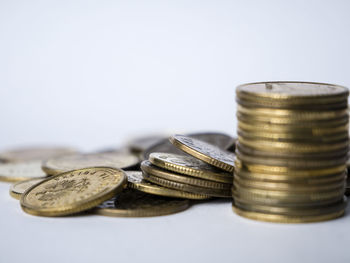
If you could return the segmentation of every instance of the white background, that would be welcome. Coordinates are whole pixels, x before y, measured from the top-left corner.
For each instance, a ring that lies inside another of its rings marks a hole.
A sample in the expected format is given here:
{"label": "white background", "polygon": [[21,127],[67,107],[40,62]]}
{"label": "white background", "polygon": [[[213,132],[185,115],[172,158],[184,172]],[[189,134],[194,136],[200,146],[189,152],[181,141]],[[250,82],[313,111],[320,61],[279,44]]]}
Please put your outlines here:
{"label": "white background", "polygon": [[[22,145],[61,144],[88,150],[117,145],[130,136],[155,132],[214,130],[235,134],[235,85],[246,82],[272,80],[305,80],[334,83],[350,86],[349,62],[350,58],[350,1],[95,1],[32,1],[0,0],[0,150]],[[285,225],[261,223],[243,219],[232,213],[230,203],[198,205],[183,213],[172,216],[144,219],[123,219],[92,216],[50,219],[30,216],[21,212],[17,202],[8,196],[8,184],[2,183],[0,187],[1,227],[0,262],[79,262],[127,261],[180,262],[304,262],[349,262],[350,226],[349,216],[327,223],[300,225]]]}

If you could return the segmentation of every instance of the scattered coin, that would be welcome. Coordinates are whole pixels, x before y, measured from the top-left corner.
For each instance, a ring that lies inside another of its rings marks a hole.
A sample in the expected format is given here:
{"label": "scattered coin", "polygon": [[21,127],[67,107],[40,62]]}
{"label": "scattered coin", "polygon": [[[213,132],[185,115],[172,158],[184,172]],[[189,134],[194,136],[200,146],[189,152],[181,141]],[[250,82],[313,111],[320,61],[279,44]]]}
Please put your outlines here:
{"label": "scattered coin", "polygon": [[46,159],[64,155],[72,154],[78,152],[75,150],[70,148],[60,147],[33,147],[29,148],[22,148],[14,149],[1,153],[0,154],[0,160],[2,160],[5,162],[17,162],[38,161],[44,160]]}
{"label": "scattered coin", "polygon": [[161,141],[167,138],[165,137],[167,136],[157,135],[152,135],[148,136],[145,136],[137,138],[134,139],[129,142],[128,146],[131,151],[137,153],[137,154],[142,153],[149,148]]}
{"label": "scattered coin", "polygon": [[12,197],[19,200],[22,194],[31,187],[46,179],[47,178],[33,178],[35,179],[31,179],[23,181],[18,182],[12,185],[9,192]]}
{"label": "scattered coin", "polygon": [[171,143],[180,149],[193,156],[209,164],[221,169],[229,172],[233,172],[234,168],[234,162],[235,154],[228,152],[208,143],[182,135],[175,135],[170,138]]}
{"label": "scattered coin", "polygon": [[106,216],[119,217],[147,217],[160,216],[172,214],[180,212],[185,210],[189,208],[190,204],[188,200],[180,199],[175,199],[152,195],[137,190],[131,189],[127,189],[120,194],[116,197],[110,200],[105,202],[92,211],[93,213],[102,215]]}
{"label": "scattered coin", "polygon": [[126,171],[126,174],[128,178],[128,185],[130,188],[138,190],[146,193],[151,194],[168,197],[178,198],[193,199],[201,200],[210,198],[210,196],[200,194],[196,194],[172,189],[160,186],[146,181],[143,176],[141,171]]}
{"label": "scattered coin", "polygon": [[54,175],[73,170],[85,168],[90,167],[105,167],[126,169],[126,168],[135,166],[139,163],[139,159],[135,155],[128,153],[105,153],[101,154],[97,153],[91,154],[81,154],[65,156],[60,157],[47,160],[43,163],[42,168],[46,173],[50,175]]}
{"label": "scattered coin", "polygon": [[212,181],[221,182],[225,183],[232,184],[233,180],[232,174],[225,172],[210,165],[202,161],[191,156],[180,155],[168,153],[151,153],[149,159],[151,163],[159,167],[175,172]]}
{"label": "scattered coin", "polygon": [[27,190],[21,197],[21,206],[24,211],[32,215],[45,216],[61,216],[74,214],[86,210],[90,209],[111,198],[117,193],[122,191],[127,182],[126,174],[121,170],[108,168],[98,167],[96,168],[88,168],[66,172],[52,177],[37,184]]}
{"label": "scattered coin", "polygon": [[15,182],[27,180],[33,178],[43,177],[47,175],[42,171],[41,166],[41,161],[26,161],[28,162],[24,162],[8,163],[0,164],[0,181],[9,182]]}

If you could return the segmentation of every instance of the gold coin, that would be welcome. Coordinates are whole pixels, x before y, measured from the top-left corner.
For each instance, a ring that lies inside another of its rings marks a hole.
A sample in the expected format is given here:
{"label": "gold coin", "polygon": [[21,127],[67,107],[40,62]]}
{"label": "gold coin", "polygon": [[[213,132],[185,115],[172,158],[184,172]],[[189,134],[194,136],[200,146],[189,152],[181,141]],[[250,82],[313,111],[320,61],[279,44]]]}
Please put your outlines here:
{"label": "gold coin", "polygon": [[[212,181],[227,183],[232,184],[233,180],[232,174],[227,173],[212,166],[202,161],[191,156],[180,155],[168,153],[151,153],[149,159],[151,163],[161,168],[175,172]],[[210,187],[215,187],[213,186],[207,186]]]}
{"label": "gold coin", "polygon": [[309,177],[322,176],[329,176],[327,175],[342,173],[346,171],[346,165],[342,165],[331,167],[324,168],[320,169],[297,169],[288,167],[276,166],[272,166],[256,164],[252,164],[242,163],[239,159],[235,159],[236,169],[243,169],[248,172],[257,173],[264,173],[272,175],[279,175],[287,177],[287,176],[296,177],[306,177],[311,176]]}
{"label": "gold coin", "polygon": [[231,184],[228,184],[222,183],[196,178],[193,177],[180,174],[160,168],[154,165],[150,162],[146,160],[141,163],[141,169],[148,174],[151,174],[158,177],[168,180],[182,183],[201,187],[205,188],[218,189],[225,189],[229,190],[232,186],[233,178]]}
{"label": "gold coin", "polygon": [[231,190],[225,189],[213,189],[190,185],[173,181],[165,179],[162,178],[151,174],[149,174],[144,171],[144,177],[146,180],[158,185],[164,186],[165,187],[182,191],[187,192],[201,194],[216,197],[225,197],[223,198],[231,197]]}
{"label": "gold coin", "polygon": [[256,116],[252,116],[244,114],[237,112],[236,116],[240,122],[251,124],[264,125],[264,124],[285,126],[293,128],[299,128],[297,127],[306,128],[315,128],[332,127],[336,127],[341,125],[345,125],[349,122],[348,115],[343,116],[339,118],[334,119],[318,120],[313,121],[309,120],[305,121],[296,120],[291,118],[275,117]]}
{"label": "gold coin", "polygon": [[139,163],[139,158],[130,153],[118,152],[116,153],[103,153],[81,154],[65,156],[60,157],[47,160],[43,163],[42,168],[46,173],[50,175],[54,175],[73,170],[86,168],[91,167],[104,167],[117,168],[123,169],[134,166]]}
{"label": "gold coin", "polygon": [[256,180],[245,179],[244,177],[240,177],[239,174],[235,174],[234,180],[240,185],[244,187],[261,189],[265,190],[293,192],[319,192],[326,191],[332,189],[338,189],[345,186],[344,185],[346,181],[345,176],[340,180],[330,183],[313,185],[307,184],[304,182],[298,183],[274,182],[254,181]]}
{"label": "gold coin", "polygon": [[275,158],[262,157],[247,155],[240,152],[237,148],[236,153],[237,158],[246,164],[257,164],[273,166],[284,166],[292,168],[315,169],[326,167],[330,167],[344,164],[346,161],[346,156],[336,158],[332,159],[319,159],[313,160],[307,159],[279,158],[275,157]]}
{"label": "gold coin", "polygon": [[296,174],[295,177],[292,173],[283,175],[284,174],[260,173],[251,172],[244,170],[246,169],[235,168],[235,176],[238,176],[247,180],[255,181],[268,182],[276,183],[280,182],[291,183],[299,183],[311,185],[325,184],[337,182],[341,180],[345,180],[346,176],[345,170],[339,173],[331,174],[319,175],[316,173],[311,175],[305,174]]}
{"label": "gold coin", "polygon": [[342,110],[320,111],[306,111],[296,109],[296,110],[275,109],[265,108],[249,108],[238,105],[237,108],[237,112],[248,115],[253,116],[277,117],[282,117],[300,121],[300,120],[304,121],[309,120],[313,121],[316,120],[324,120],[337,118],[347,116],[348,110],[344,109]]}
{"label": "gold coin", "polygon": [[344,214],[345,210],[345,209],[340,210],[336,212],[331,213],[322,215],[310,216],[291,216],[283,215],[271,214],[256,212],[249,211],[238,208],[234,206],[233,207],[233,211],[239,215],[243,217],[244,217],[255,220],[268,222],[283,223],[303,223],[314,222],[325,221],[333,219],[340,217]]}
{"label": "gold coin", "polygon": [[113,169],[105,167],[95,167],[71,171],[53,176],[28,189],[21,197],[21,206],[24,211],[30,214],[41,216],[61,216],[73,214],[90,209],[111,198],[117,193],[121,191],[127,183],[127,179],[125,173],[119,169]]}
{"label": "gold coin", "polygon": [[33,178],[43,177],[47,175],[42,171],[41,166],[41,161],[28,161],[26,162],[22,162],[8,163],[0,164],[0,181],[9,182],[15,182],[27,180]]}
{"label": "gold coin", "polygon": [[246,139],[238,135],[238,139],[241,144],[254,149],[268,151],[289,152],[302,153],[325,152],[329,152],[343,149],[345,147],[349,147],[349,142],[348,140],[341,142],[325,144],[325,143],[320,144],[302,143],[282,142],[270,141],[266,140]]}
{"label": "gold coin", "polygon": [[12,185],[9,192],[12,197],[19,200],[21,196],[26,190],[42,181],[47,178],[33,178],[35,179],[31,179],[23,181],[18,182]]}
{"label": "gold coin", "polygon": [[116,197],[110,200],[105,202],[96,208],[92,210],[93,213],[106,216],[119,217],[147,217],[167,215],[177,213],[185,210],[189,208],[190,204],[188,200],[180,199],[173,199],[149,194],[139,191],[131,189],[127,189]]}
{"label": "gold coin", "polygon": [[1,153],[0,154],[0,160],[4,161],[5,162],[18,162],[37,161],[46,160],[46,159],[64,155],[76,153],[76,151],[70,148],[60,147],[32,147],[30,148],[20,148],[11,150]]}
{"label": "gold coin", "polygon": [[238,142],[237,143],[237,148],[240,152],[245,153],[248,155],[252,155],[256,156],[265,157],[270,158],[268,157],[277,158],[288,158],[305,159],[309,160],[322,159],[337,158],[341,158],[348,153],[349,148],[345,146],[343,149],[337,150],[332,152],[314,153],[304,153],[284,152],[286,153],[278,152],[269,152],[261,150],[253,149],[249,147],[243,145]]}
{"label": "gold coin", "polygon": [[171,143],[180,149],[196,158],[216,167],[229,172],[233,172],[234,168],[234,159],[235,155],[234,154],[202,141],[191,138],[186,136],[180,135],[175,135],[170,138]]}
{"label": "gold coin", "polygon": [[260,82],[244,84],[237,87],[236,92],[239,96],[245,95],[253,99],[257,100],[266,99],[277,100],[282,101],[288,103],[295,103],[300,100],[304,100],[312,102],[319,103],[323,100],[329,101],[329,100],[347,97],[349,93],[348,89],[345,87],[337,85],[324,83],[308,82],[282,81],[276,81],[274,82]]}
{"label": "gold coin", "polygon": [[126,174],[128,178],[128,185],[130,188],[138,190],[147,193],[161,196],[177,198],[194,199],[201,200],[210,198],[209,196],[205,195],[197,194],[186,192],[176,190],[164,187],[154,184],[147,182],[144,178],[141,171],[126,171]]}
{"label": "gold coin", "polygon": [[307,207],[292,207],[270,206],[255,204],[253,204],[242,201],[235,197],[234,204],[237,207],[248,211],[265,213],[270,214],[276,214],[294,216],[306,216],[328,214],[333,213],[340,210],[344,210],[346,207],[347,201],[344,196],[343,200],[330,204],[326,205]]}

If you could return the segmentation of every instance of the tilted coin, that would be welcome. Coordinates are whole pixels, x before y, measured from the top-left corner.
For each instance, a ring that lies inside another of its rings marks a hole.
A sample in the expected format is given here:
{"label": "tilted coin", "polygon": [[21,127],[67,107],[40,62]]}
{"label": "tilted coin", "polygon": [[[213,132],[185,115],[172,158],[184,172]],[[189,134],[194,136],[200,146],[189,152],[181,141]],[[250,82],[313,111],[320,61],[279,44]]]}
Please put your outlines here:
{"label": "tilted coin", "polygon": [[234,201],[234,205],[239,208],[250,211],[272,214],[276,214],[292,216],[301,216],[320,215],[333,213],[345,209],[347,202],[345,196],[343,199],[334,203],[326,205],[315,206],[307,207],[291,207],[273,206],[269,206],[249,203],[241,200],[236,197]]}
{"label": "tilted coin", "polygon": [[63,173],[53,176],[48,179],[41,182],[28,189],[21,197],[21,206],[24,211],[30,214],[41,216],[61,216],[73,214],[90,209],[111,198],[117,193],[123,190],[127,183],[127,179],[125,174],[122,170],[103,167],[95,167],[76,170]]}
{"label": "tilted coin", "polygon": [[232,183],[230,184],[223,183],[212,181],[197,178],[190,176],[183,175],[172,171],[169,171],[152,164],[150,161],[145,160],[141,164],[141,168],[144,172],[169,180],[182,183],[201,187],[215,189],[225,189],[229,190],[232,186]]}
{"label": "tilted coin", "polygon": [[54,175],[64,172],[79,169],[91,167],[102,167],[119,168],[123,169],[134,166],[139,163],[139,158],[132,154],[128,153],[105,153],[101,154],[95,153],[90,154],[81,154],[65,156],[60,157],[47,160],[43,163],[42,168],[47,174]]}
{"label": "tilted coin", "polygon": [[167,136],[157,135],[148,135],[150,136],[145,136],[132,139],[128,144],[128,146],[132,152],[139,153],[141,153],[148,149],[150,147],[167,138],[165,137]]}
{"label": "tilted coin", "polygon": [[[232,146],[232,142],[234,138],[226,134],[217,132],[202,132],[200,133],[190,133],[186,135],[189,136],[189,137],[203,141],[214,145],[222,149],[227,149]],[[167,138],[161,141],[153,146],[150,147],[145,151],[143,155],[144,159],[148,159],[150,154],[154,152],[158,152],[171,153],[182,155],[186,155],[184,152],[178,149],[171,144]]]}
{"label": "tilted coin", "polygon": [[270,222],[283,223],[300,223],[317,222],[329,220],[334,219],[340,217],[344,214],[345,210],[346,209],[342,209],[338,211],[327,214],[320,215],[304,216],[292,216],[286,215],[270,214],[258,212],[255,212],[246,210],[233,206],[233,211],[237,214],[243,217],[260,221]]}
{"label": "tilted coin", "polygon": [[110,200],[103,203],[96,208],[92,210],[93,213],[102,215],[106,216],[119,217],[145,217],[160,216],[172,214],[180,212],[185,210],[189,208],[190,204],[188,200],[180,199],[175,199],[158,196],[145,193],[137,190],[131,189],[126,189],[120,194],[116,197]]}
{"label": "tilted coin", "polygon": [[33,178],[35,179],[31,179],[23,181],[18,182],[12,185],[9,192],[12,197],[19,200],[22,194],[31,187],[46,179],[47,178]]}
{"label": "tilted coin", "polygon": [[33,178],[43,177],[47,175],[42,171],[41,166],[42,162],[40,161],[26,161],[28,162],[24,162],[8,163],[0,164],[0,181],[9,182],[15,182],[27,180]]}
{"label": "tilted coin", "polygon": [[347,97],[349,92],[348,89],[342,86],[332,84],[311,82],[278,81],[274,82],[261,82],[244,84],[237,87],[236,92],[238,96],[246,96],[256,100],[267,99],[279,100],[284,102],[295,103],[299,100],[315,101],[318,105],[322,99],[328,101],[334,99],[342,98]]}
{"label": "tilted coin", "polygon": [[164,169],[179,173],[212,181],[221,182],[225,183],[232,184],[233,180],[232,174],[225,172],[210,165],[202,161],[191,156],[185,155],[180,155],[168,153],[151,153],[149,157],[150,162],[155,165]]}
{"label": "tilted coin", "polygon": [[153,184],[145,180],[143,176],[141,171],[126,171],[126,174],[128,178],[128,186],[131,188],[147,193],[161,196],[177,198],[194,199],[201,200],[210,198],[209,196],[200,194],[196,194],[172,189]]}
{"label": "tilted coin", "polygon": [[175,135],[170,138],[171,143],[180,149],[189,154],[209,164],[226,171],[230,172],[234,172],[234,162],[235,154],[228,152],[208,143],[182,135]]}
{"label": "tilted coin", "polygon": [[148,173],[144,171],[144,176],[146,180],[158,185],[160,185],[169,188],[187,192],[201,194],[216,197],[231,198],[231,190],[225,189],[214,189],[201,187],[182,183],[165,179]]}
{"label": "tilted coin", "polygon": [[22,148],[14,149],[1,153],[0,154],[0,160],[2,160],[6,162],[14,162],[37,161],[46,160],[46,159],[58,156],[70,154],[77,153],[76,150],[70,148],[60,147],[33,147],[29,148]]}

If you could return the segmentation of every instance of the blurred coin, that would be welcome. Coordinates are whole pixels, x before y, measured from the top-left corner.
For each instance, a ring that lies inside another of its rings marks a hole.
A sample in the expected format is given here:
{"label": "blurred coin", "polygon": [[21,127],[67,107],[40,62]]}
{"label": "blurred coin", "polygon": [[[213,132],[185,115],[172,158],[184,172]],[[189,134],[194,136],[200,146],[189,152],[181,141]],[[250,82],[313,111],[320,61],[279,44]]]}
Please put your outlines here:
{"label": "blurred coin", "polygon": [[185,136],[181,135],[175,135],[170,138],[171,143],[178,148],[191,155],[209,164],[221,169],[229,172],[233,172],[234,168],[234,160],[235,156],[234,154],[219,148],[215,146],[205,142]]}
{"label": "blurred coin", "polygon": [[151,153],[149,157],[150,162],[155,165],[161,168],[175,172],[212,181],[221,182],[225,183],[232,184],[233,180],[232,174],[224,172],[200,160],[188,155],[187,156],[168,153]]}
{"label": "blurred coin", "polygon": [[176,190],[160,186],[146,181],[143,176],[141,171],[127,171],[126,174],[128,178],[128,185],[129,187],[146,193],[151,194],[168,197],[178,198],[191,199],[195,199],[199,200],[211,198],[209,196],[205,195],[197,194],[181,191]]}
{"label": "blurred coin", "polygon": [[230,190],[232,186],[232,184],[228,184],[212,181],[197,178],[180,174],[160,168],[154,165],[150,162],[146,160],[141,163],[141,168],[145,173],[149,174],[169,180],[181,183],[197,186],[205,188],[216,189],[223,189]]}
{"label": "blurred coin", "polygon": [[2,160],[6,162],[15,162],[34,161],[39,161],[54,157],[70,154],[77,153],[77,151],[73,149],[69,148],[61,147],[33,147],[29,148],[22,148],[14,149],[4,152],[0,153],[0,160]]}
{"label": "blurred coin", "polygon": [[36,178],[18,182],[14,184],[10,187],[10,192],[9,192],[12,197],[19,200],[22,194],[31,187],[46,179],[45,177],[41,178]]}
{"label": "blurred coin", "polygon": [[167,215],[177,213],[185,210],[189,208],[190,204],[188,200],[180,199],[175,199],[158,196],[145,193],[137,190],[131,189],[126,189],[120,194],[116,197],[110,200],[103,203],[96,208],[92,210],[93,213],[102,215],[106,216],[119,217],[147,217]]}
{"label": "blurred coin", "polygon": [[[192,138],[197,139],[198,139],[205,142],[210,143],[222,149],[226,149],[230,147],[231,147],[233,138],[227,134],[215,132],[205,132],[201,133],[190,133],[186,135]],[[182,155],[186,155],[184,152],[178,149],[171,144],[167,138],[150,147],[145,151],[143,155],[144,159],[148,159],[150,154],[154,152],[158,152],[171,153]]]}
{"label": "blurred coin", "polygon": [[134,155],[130,153],[121,153],[107,153],[99,154],[97,153],[72,155],[49,159],[43,163],[42,168],[47,174],[54,175],[64,172],[79,169],[91,167],[102,167],[119,168],[123,169],[134,166],[139,163],[139,159]]}
{"label": "blurred coin", "polygon": [[0,181],[9,182],[15,182],[27,180],[33,178],[43,177],[47,175],[42,171],[41,166],[42,162],[40,161],[25,161],[27,162],[6,163],[0,164]]}
{"label": "blurred coin", "polygon": [[127,179],[123,170],[99,167],[97,168],[89,168],[71,171],[56,175],[35,185],[27,190],[21,197],[21,208],[27,213],[40,216],[61,216],[73,214],[90,209],[111,198],[117,193],[121,191],[127,183]]}
{"label": "blurred coin", "polygon": [[145,136],[132,139],[128,144],[129,149],[133,152],[137,153],[141,153],[143,152],[152,146],[165,139],[167,139],[167,137],[166,136],[158,135],[148,135],[150,136]]}

